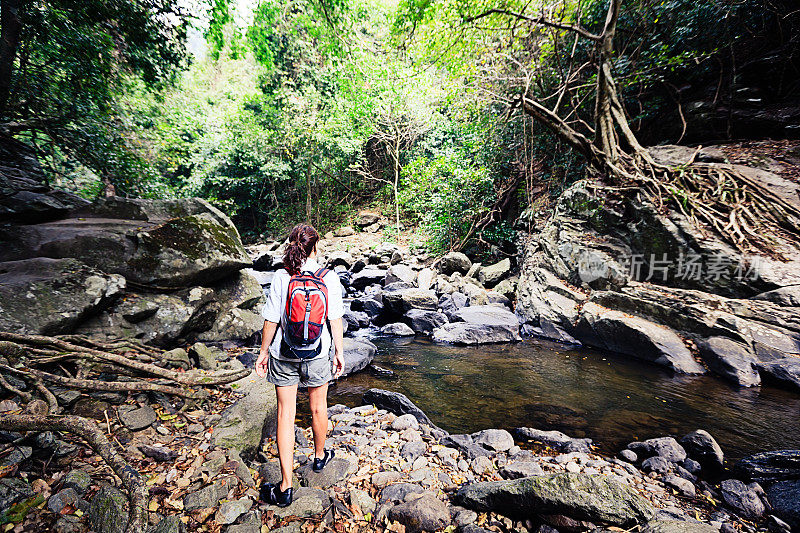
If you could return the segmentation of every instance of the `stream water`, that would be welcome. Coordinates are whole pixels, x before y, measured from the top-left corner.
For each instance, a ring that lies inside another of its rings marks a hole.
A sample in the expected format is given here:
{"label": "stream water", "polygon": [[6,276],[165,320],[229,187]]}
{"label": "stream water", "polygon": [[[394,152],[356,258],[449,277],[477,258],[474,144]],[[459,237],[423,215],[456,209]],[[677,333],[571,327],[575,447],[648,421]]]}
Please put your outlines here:
{"label": "stream water", "polygon": [[397,339],[379,338],[373,340],[380,349],[374,363],[394,371],[395,377],[390,379],[363,372],[340,380],[330,389],[329,404],[342,403],[352,407],[360,405],[363,392],[372,387],[401,391],[429,415],[436,424],[452,433],[466,433],[492,427],[511,429],[521,426],[558,430],[575,437],[590,437],[605,453],[615,453],[631,441],[666,435],[681,436],[695,429],[704,428],[717,438],[729,459],[736,459],[754,452],[772,449],[800,448],[800,395],[768,386],[746,389],[732,387],[721,380],[710,376],[675,376],[655,366],[587,349],[574,349],[546,341],[528,340],[520,343],[462,347],[435,344],[423,339]]}

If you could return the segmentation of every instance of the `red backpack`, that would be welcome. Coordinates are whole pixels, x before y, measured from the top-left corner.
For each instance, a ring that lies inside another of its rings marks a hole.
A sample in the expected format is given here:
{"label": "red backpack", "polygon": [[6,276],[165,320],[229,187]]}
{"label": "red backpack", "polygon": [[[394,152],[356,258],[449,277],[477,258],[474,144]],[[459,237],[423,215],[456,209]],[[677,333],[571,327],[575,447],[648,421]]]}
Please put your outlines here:
{"label": "red backpack", "polygon": [[319,355],[321,351],[321,337],[328,313],[328,290],[323,280],[329,269],[321,268],[315,272],[300,272],[290,278],[283,323],[286,327],[282,337],[281,348],[281,354],[287,358],[310,359]]}

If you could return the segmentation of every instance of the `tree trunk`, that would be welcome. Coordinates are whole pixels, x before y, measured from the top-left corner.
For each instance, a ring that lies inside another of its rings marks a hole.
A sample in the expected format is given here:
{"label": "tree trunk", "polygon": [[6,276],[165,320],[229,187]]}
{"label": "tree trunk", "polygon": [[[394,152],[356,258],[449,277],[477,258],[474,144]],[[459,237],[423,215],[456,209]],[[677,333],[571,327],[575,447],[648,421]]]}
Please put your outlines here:
{"label": "tree trunk", "polygon": [[10,93],[12,72],[20,37],[22,25],[19,12],[23,0],[2,0],[2,7],[0,11],[0,116],[4,115]]}

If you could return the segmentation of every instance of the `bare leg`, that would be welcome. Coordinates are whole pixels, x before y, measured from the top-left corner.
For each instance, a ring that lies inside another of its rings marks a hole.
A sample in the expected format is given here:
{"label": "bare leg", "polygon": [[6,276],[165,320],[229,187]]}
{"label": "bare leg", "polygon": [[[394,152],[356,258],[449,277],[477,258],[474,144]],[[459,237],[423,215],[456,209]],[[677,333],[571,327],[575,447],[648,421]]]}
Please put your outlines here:
{"label": "bare leg", "polygon": [[327,405],[327,395],[328,383],[318,387],[309,388],[309,399],[312,416],[312,425],[315,454],[315,458],[322,458],[324,454],[324,448],[327,435],[328,426]]}
{"label": "bare leg", "polygon": [[291,486],[292,475],[294,459],[294,442],[295,438],[294,431],[296,411],[296,398],[298,386],[295,384],[290,386],[276,386],[278,409],[277,432],[277,442],[282,479],[279,489],[284,491]]}

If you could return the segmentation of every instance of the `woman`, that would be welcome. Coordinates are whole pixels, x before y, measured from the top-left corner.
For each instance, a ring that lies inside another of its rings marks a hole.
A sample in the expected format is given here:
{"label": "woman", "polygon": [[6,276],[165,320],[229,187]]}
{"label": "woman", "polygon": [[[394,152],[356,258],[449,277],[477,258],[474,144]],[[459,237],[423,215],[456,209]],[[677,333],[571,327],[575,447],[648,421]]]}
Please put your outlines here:
{"label": "woman", "polygon": [[[282,479],[279,484],[265,484],[261,490],[261,499],[266,503],[285,507],[293,501],[292,472],[294,456],[296,401],[297,390],[300,383],[308,387],[315,453],[313,469],[320,472],[333,457],[333,451],[324,449],[328,429],[327,406],[327,390],[329,381],[339,377],[344,370],[343,347],[343,317],[342,287],[337,273],[322,269],[316,260],[319,234],[311,225],[299,224],[292,230],[283,260],[285,269],[279,270],[272,279],[268,299],[261,312],[265,320],[260,353],[255,367],[257,374],[275,385],[278,405],[277,441]],[[314,274],[320,276],[327,290],[327,298],[320,298],[327,306],[327,320],[329,327],[323,325],[316,355],[307,351],[302,354],[308,358],[298,359],[287,342],[282,342],[284,332],[288,331],[286,312],[289,286],[293,276],[302,275]],[[331,343],[334,347],[333,371],[329,356]]]}

